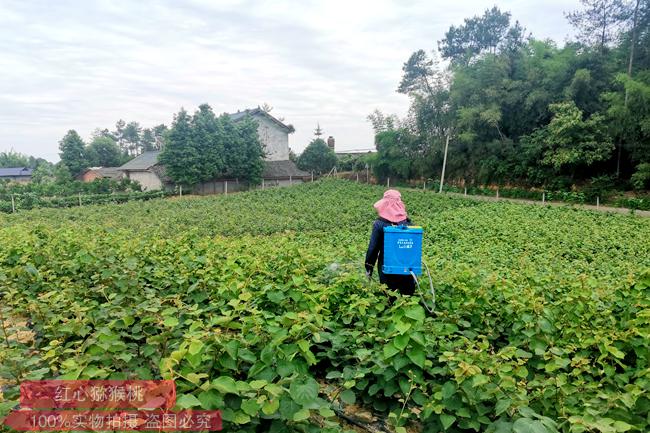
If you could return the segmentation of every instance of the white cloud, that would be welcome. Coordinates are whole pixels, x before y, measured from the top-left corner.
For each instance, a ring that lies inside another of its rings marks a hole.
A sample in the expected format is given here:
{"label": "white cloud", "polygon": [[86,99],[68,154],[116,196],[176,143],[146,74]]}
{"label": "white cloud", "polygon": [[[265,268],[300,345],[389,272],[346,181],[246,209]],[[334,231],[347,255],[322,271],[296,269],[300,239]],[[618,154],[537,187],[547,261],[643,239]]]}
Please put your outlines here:
{"label": "white cloud", "polygon": [[[87,137],[97,127],[112,127],[117,119],[136,120],[146,126],[169,122],[181,106],[193,111],[202,102],[210,103],[216,112],[234,111],[267,102],[276,108],[274,113],[297,127],[289,142],[294,149],[301,150],[311,138],[316,122],[320,122],[326,134],[336,136],[338,148],[356,149],[372,147],[373,136],[365,117],[375,108],[404,115],[409,101],[395,93],[403,63],[416,48],[433,49],[448,27],[493,6],[493,2],[461,1],[443,5],[429,1],[366,0],[298,1],[204,0],[143,2],[102,0],[98,2],[66,1],[16,1],[0,4],[0,151],[11,149],[57,161],[58,141],[70,128]],[[562,12],[577,7],[578,1],[507,1],[500,2],[501,10],[507,10],[537,37],[551,37],[561,42],[570,31]]]}

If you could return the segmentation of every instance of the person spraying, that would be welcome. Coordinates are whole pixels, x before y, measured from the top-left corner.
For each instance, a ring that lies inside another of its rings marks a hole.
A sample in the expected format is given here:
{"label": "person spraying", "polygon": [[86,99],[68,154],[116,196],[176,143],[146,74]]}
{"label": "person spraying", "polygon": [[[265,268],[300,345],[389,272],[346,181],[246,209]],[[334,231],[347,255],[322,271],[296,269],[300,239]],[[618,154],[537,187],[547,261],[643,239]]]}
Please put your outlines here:
{"label": "person spraying", "polygon": [[371,236],[365,259],[365,268],[367,277],[370,279],[375,265],[378,261],[378,271],[380,283],[387,285],[390,290],[398,291],[403,295],[413,295],[415,291],[415,286],[416,282],[411,275],[389,274],[383,272],[384,256],[384,230],[386,227],[403,226],[407,226],[411,224],[404,204],[401,199],[401,195],[399,191],[391,189],[384,192],[383,198],[373,204],[378,216],[373,225]]}

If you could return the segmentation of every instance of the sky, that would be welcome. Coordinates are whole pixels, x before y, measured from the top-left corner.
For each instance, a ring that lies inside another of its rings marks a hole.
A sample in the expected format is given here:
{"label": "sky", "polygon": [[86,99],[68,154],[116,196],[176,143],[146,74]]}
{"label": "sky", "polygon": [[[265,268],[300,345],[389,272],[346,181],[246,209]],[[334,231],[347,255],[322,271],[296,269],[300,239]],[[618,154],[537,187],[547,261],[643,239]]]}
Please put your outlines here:
{"label": "sky", "polygon": [[254,1],[250,0],[76,0],[0,0],[0,152],[12,150],[58,162],[58,142],[70,128],[87,140],[96,127],[114,129],[116,120],[137,121],[144,127],[171,123],[181,106],[192,113],[201,103],[209,103],[217,114],[257,107],[265,103],[273,107],[272,114],[295,126],[296,132],[289,137],[290,148],[299,153],[308,143],[318,122],[326,136],[335,136],[337,150],[368,149],[373,147],[373,132],[366,116],[375,109],[404,116],[408,108],[408,97],[395,92],[401,77],[401,67],[415,49],[434,50],[449,26],[462,24],[464,18],[479,15],[495,4],[503,11],[510,11],[535,38],[551,38],[561,44],[574,34],[563,13],[580,8],[578,0],[447,1],[337,0]]}

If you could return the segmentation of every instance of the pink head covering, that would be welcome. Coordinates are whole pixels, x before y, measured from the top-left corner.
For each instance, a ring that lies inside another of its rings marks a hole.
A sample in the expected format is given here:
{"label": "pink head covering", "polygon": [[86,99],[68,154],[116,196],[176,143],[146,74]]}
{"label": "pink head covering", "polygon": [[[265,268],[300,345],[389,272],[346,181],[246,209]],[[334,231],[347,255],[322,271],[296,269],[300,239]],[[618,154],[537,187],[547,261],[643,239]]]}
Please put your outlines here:
{"label": "pink head covering", "polygon": [[389,221],[396,223],[405,220],[407,217],[407,213],[404,204],[401,200],[401,195],[399,191],[393,189],[385,191],[382,199],[381,199],[374,204],[374,206],[377,211],[379,216]]}

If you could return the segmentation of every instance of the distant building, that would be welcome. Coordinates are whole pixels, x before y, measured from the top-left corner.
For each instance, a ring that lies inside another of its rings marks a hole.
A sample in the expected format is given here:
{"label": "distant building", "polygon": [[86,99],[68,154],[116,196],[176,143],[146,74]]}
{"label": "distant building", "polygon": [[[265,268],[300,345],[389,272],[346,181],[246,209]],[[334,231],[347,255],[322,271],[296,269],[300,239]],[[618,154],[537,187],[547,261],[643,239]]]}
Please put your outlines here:
{"label": "distant building", "polygon": [[249,109],[235,113],[229,114],[230,118],[234,121],[240,120],[249,114],[258,124],[258,133],[259,139],[266,153],[266,160],[271,161],[276,161],[289,160],[289,155],[288,134],[292,132],[292,128],[260,108]]}
{"label": "distant building", "polygon": [[[258,122],[258,135],[266,153],[264,169],[262,175],[264,186],[285,186],[296,183],[300,183],[311,177],[310,173],[299,170],[293,162],[289,160],[288,133],[293,132],[293,128],[285,124],[260,108],[256,108],[229,114],[230,118],[236,122],[242,120],[248,115]],[[129,179],[139,182],[144,190],[162,189],[173,186],[171,180],[165,173],[165,168],[158,161],[159,151],[147,151],[118,168]],[[248,188],[248,183],[236,179],[215,179],[195,186],[195,192],[199,194],[209,194],[238,191]]]}
{"label": "distant building", "polygon": [[335,150],[335,140],[333,136],[329,136],[327,140],[327,144],[330,149]]}
{"label": "distant building", "polygon": [[96,179],[106,179],[119,180],[124,176],[124,172],[118,167],[91,167],[84,171],[84,172],[77,176],[77,179],[86,182],[91,182]]}
{"label": "distant building", "polygon": [[139,182],[144,191],[162,189],[165,183],[164,168],[158,163],[158,157],[161,151],[145,151],[140,155],[129,161],[125,164],[118,168],[124,175],[128,179]]}
{"label": "distant building", "polygon": [[0,180],[8,180],[12,182],[27,183],[31,181],[32,177],[33,169],[25,167],[15,167],[11,168],[0,168]]}

